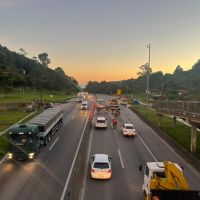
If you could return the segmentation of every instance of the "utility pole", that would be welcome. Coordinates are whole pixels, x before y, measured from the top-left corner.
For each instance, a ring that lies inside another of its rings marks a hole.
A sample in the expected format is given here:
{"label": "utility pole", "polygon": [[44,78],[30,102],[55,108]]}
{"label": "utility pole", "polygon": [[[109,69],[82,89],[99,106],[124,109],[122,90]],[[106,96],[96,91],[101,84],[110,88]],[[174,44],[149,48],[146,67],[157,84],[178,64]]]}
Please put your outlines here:
{"label": "utility pole", "polygon": [[148,59],[148,63],[147,78],[147,92],[146,90],[147,96],[147,109],[149,106],[149,80],[150,72],[149,74],[150,70],[150,56],[151,46],[150,42],[147,46],[147,47],[149,51]]}

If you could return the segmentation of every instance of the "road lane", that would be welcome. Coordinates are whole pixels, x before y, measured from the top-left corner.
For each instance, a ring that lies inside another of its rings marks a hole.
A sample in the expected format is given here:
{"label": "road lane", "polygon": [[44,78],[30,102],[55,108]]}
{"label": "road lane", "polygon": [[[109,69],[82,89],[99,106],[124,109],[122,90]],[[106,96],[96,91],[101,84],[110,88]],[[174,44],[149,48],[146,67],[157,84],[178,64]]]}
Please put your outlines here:
{"label": "road lane", "polygon": [[[192,189],[196,189],[200,190],[200,180],[199,176],[189,164],[185,163],[166,142],[162,141],[159,136],[134,113],[127,108],[121,106],[121,111],[122,113],[119,119],[119,126],[126,122],[130,122],[134,124],[138,133],[135,138],[128,138],[123,136],[119,127],[115,130],[110,127],[105,130],[98,130],[94,129],[92,137],[91,151],[90,156],[94,153],[105,153],[113,157],[112,162],[113,176],[111,180],[106,181],[90,179],[89,164],[88,162],[88,171],[84,185],[84,200],[89,200],[91,199],[100,200],[104,199],[109,200],[115,199],[116,200],[127,199],[138,200],[143,199],[142,191],[143,177],[143,172],[139,172],[139,166],[144,164],[149,161],[159,160],[158,161],[168,160],[180,163],[185,169],[185,174]],[[121,160],[123,160],[124,169],[122,168],[118,151],[120,150]],[[100,98],[108,99],[110,97],[98,96]],[[101,113],[100,115],[106,116],[106,113]]]}
{"label": "road lane", "polygon": [[130,110],[126,108],[122,108],[122,113],[123,111],[126,115],[129,121],[133,122],[140,135],[144,141],[151,150],[152,153],[153,151],[153,155],[160,161],[167,160],[179,163],[180,165],[184,167],[185,176],[186,176],[188,182],[192,189],[200,190],[200,174],[193,167],[177,154],[173,148],[171,147],[162,139],[147,125],[134,113]]}
{"label": "road lane", "polygon": [[[63,107],[64,111],[64,116],[63,125],[59,131],[52,136],[52,139],[49,144],[45,147],[41,149],[41,152],[36,161],[17,162],[11,161],[7,161],[3,162],[0,166],[0,192],[1,200],[28,200],[26,199],[34,200],[43,199],[41,200],[50,199],[55,200],[59,199],[62,193],[65,182],[80,138],[88,113],[87,111],[80,111],[80,104],[75,102],[71,102]],[[48,150],[53,144],[58,136],[59,138],[56,143],[50,151]],[[75,116],[73,120],[71,116]]]}

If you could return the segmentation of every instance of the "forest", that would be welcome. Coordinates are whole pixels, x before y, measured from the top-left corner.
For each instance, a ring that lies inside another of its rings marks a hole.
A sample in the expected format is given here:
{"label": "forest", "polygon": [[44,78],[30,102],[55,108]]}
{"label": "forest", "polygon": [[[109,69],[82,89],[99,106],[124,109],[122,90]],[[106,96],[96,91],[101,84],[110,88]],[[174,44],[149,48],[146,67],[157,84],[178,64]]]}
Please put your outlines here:
{"label": "forest", "polygon": [[78,83],[74,78],[69,76],[65,74],[64,70],[60,67],[56,67],[55,69],[51,69],[48,65],[51,63],[51,59],[49,58],[47,53],[42,53],[37,56],[38,57],[28,58],[26,51],[22,48],[19,49],[19,52],[15,52],[11,51],[6,47],[0,46],[0,87],[3,92],[7,92],[12,91],[13,88],[22,87],[28,87],[36,89],[43,89],[59,91],[66,91],[66,94],[70,94],[79,90]]}
{"label": "forest", "polygon": [[[149,82],[150,93],[153,95],[161,95],[169,99],[175,99],[196,100],[200,100],[200,60],[198,60],[191,68],[190,70],[184,71],[182,67],[178,65],[172,74],[168,73],[164,74],[160,71],[152,73],[152,69],[149,69],[149,73],[150,77]],[[86,87],[86,91],[93,93],[103,93],[112,94],[116,93],[116,89],[122,89],[123,93],[127,94],[131,94],[146,93],[147,84],[148,64],[145,64],[138,68],[138,78],[134,79],[123,80],[117,81],[108,82],[104,81],[99,82],[93,81],[89,81]]]}

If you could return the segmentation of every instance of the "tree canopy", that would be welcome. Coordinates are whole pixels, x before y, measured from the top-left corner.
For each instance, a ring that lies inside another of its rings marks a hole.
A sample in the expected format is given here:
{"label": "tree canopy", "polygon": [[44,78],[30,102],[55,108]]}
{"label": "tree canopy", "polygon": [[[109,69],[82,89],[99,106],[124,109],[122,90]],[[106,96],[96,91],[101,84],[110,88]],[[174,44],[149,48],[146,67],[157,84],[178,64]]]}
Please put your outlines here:
{"label": "tree canopy", "polygon": [[[10,87],[25,86],[50,89],[53,90],[66,90],[69,94],[73,91],[78,91],[78,82],[74,78],[70,79],[66,74],[65,76],[64,70],[60,67],[54,70],[47,67],[50,61],[47,53],[39,54],[38,58],[39,58],[41,62],[40,64],[35,56],[31,59],[27,58],[23,52],[25,52],[21,47],[20,53],[13,52],[4,47],[0,45],[0,86],[3,88]],[[70,81],[73,79],[73,85]]]}

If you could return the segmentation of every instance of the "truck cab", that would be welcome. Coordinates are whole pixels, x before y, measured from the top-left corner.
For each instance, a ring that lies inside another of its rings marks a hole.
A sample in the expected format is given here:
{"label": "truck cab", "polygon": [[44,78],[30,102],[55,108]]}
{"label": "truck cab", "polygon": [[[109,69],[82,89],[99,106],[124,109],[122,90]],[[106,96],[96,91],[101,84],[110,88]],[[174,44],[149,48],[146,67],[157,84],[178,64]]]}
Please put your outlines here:
{"label": "truck cab", "polygon": [[147,197],[151,192],[150,188],[151,184],[151,182],[155,177],[157,175],[164,177],[165,175],[165,170],[163,162],[147,162],[144,169],[144,181],[143,188],[144,196]]}
{"label": "truck cab", "polygon": [[34,125],[19,124],[9,130],[9,146],[8,159],[24,160],[29,159],[33,159],[35,156],[39,151],[40,147],[39,138],[38,133],[39,135],[39,130],[38,126]]}

